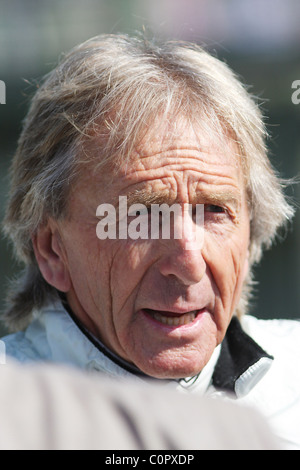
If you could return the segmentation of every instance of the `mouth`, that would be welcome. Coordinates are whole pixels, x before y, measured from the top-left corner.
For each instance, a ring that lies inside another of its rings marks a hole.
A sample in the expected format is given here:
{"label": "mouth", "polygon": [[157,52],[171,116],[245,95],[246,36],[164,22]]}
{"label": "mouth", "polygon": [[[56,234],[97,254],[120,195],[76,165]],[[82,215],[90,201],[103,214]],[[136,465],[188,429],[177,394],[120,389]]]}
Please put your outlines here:
{"label": "mouth", "polygon": [[144,312],[154,319],[160,323],[170,326],[180,326],[189,324],[193,322],[196,318],[198,314],[202,312],[205,309],[199,310],[195,310],[180,314],[173,312],[165,312],[149,309],[144,309]]}

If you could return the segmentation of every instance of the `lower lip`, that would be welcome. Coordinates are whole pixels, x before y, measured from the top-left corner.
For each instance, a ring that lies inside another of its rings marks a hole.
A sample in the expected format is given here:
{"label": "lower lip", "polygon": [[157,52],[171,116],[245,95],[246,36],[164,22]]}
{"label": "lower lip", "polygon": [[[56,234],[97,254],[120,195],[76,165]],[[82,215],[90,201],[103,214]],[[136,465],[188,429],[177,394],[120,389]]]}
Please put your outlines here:
{"label": "lower lip", "polygon": [[176,330],[187,330],[196,326],[201,320],[203,316],[203,315],[206,311],[206,309],[202,309],[197,312],[197,313],[194,319],[194,320],[189,323],[180,325],[170,325],[163,323],[156,319],[149,313],[145,310],[141,310],[140,312],[149,320],[153,323],[153,325],[160,329],[165,331],[166,332],[170,332]]}

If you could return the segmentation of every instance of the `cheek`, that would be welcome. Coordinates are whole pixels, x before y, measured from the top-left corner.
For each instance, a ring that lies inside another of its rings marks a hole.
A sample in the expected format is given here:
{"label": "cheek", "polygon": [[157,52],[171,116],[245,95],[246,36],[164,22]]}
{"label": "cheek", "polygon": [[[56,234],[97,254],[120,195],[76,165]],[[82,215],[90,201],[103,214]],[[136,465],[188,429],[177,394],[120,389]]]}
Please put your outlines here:
{"label": "cheek", "polygon": [[219,301],[222,309],[227,315],[231,316],[238,301],[248,267],[247,257],[248,249],[248,240],[247,233],[240,233],[234,235],[227,239],[223,238],[210,237],[205,245],[204,255],[211,274],[216,291],[217,298]]}
{"label": "cheek", "polygon": [[99,276],[98,261],[94,256],[92,261],[91,259],[91,255],[87,253],[83,253],[82,256],[78,251],[69,264],[70,268],[71,277],[74,290],[79,299],[84,306],[88,306],[88,303],[95,302],[96,291],[96,279],[99,283]]}
{"label": "cheek", "polygon": [[151,245],[149,242],[137,241],[124,240],[120,241],[117,241],[114,247],[110,270],[110,289],[113,305],[113,311],[116,315],[125,307],[129,307],[131,313],[134,307],[134,302],[139,290],[140,285],[144,276],[152,262],[151,253]]}
{"label": "cheek", "polygon": [[68,260],[68,267],[71,278],[74,291],[84,309],[93,312],[95,309],[95,305],[100,306],[106,306],[108,299],[106,295],[109,276],[109,267],[107,250],[102,249],[101,243],[94,235],[94,233],[77,232],[77,237],[75,230],[72,231],[73,236],[68,238],[73,242],[67,244]]}

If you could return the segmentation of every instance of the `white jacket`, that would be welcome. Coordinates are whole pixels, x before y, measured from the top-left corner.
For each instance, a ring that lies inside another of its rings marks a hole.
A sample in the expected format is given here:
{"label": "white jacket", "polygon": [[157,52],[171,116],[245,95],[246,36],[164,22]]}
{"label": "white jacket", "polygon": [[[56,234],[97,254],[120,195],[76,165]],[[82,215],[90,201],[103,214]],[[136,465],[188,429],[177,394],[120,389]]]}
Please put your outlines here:
{"label": "white jacket", "polygon": [[[285,449],[300,449],[300,322],[285,320],[259,320],[251,316],[246,316],[239,322],[235,317],[229,327],[222,345],[217,347],[209,362],[200,374],[194,377],[177,380],[160,381],[163,385],[188,393],[223,397],[257,409],[266,417],[275,434],[280,440],[281,447]],[[7,355],[21,362],[43,361],[69,365],[88,370],[97,370],[111,377],[125,377],[139,381],[149,380],[143,373],[116,357],[79,325],[63,307],[61,302],[43,309],[34,319],[25,331],[9,335],[3,338]]]}

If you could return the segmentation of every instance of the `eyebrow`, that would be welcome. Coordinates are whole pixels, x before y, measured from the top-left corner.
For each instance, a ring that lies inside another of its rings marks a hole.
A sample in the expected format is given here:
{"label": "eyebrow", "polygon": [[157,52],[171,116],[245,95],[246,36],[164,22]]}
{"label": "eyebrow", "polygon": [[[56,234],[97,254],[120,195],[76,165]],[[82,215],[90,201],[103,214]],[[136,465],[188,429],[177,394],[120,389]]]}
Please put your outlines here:
{"label": "eyebrow", "polygon": [[162,203],[172,204],[175,202],[169,190],[162,190],[154,192],[155,191],[149,191],[149,189],[142,189],[140,190],[136,190],[126,195],[127,199],[128,206],[132,206],[130,205],[138,203],[144,204],[147,207],[153,204],[164,204]]}
{"label": "eyebrow", "polygon": [[201,191],[200,196],[202,203],[207,203],[215,205],[226,205],[224,206],[230,205],[237,209],[240,207],[241,203],[241,199],[240,195],[235,192],[231,191],[210,192],[206,191]]}
{"label": "eyebrow", "polygon": [[[179,198],[174,198],[169,190],[162,190],[155,192],[145,188],[141,188],[140,190],[135,190],[127,194],[126,193],[128,207],[134,204],[142,204],[148,207],[153,204],[166,204],[171,205],[175,203],[180,203]],[[241,199],[239,195],[232,191],[219,191],[221,192],[202,190],[201,191],[197,191],[190,204],[208,204],[224,206],[231,205],[237,210],[241,204]]]}

